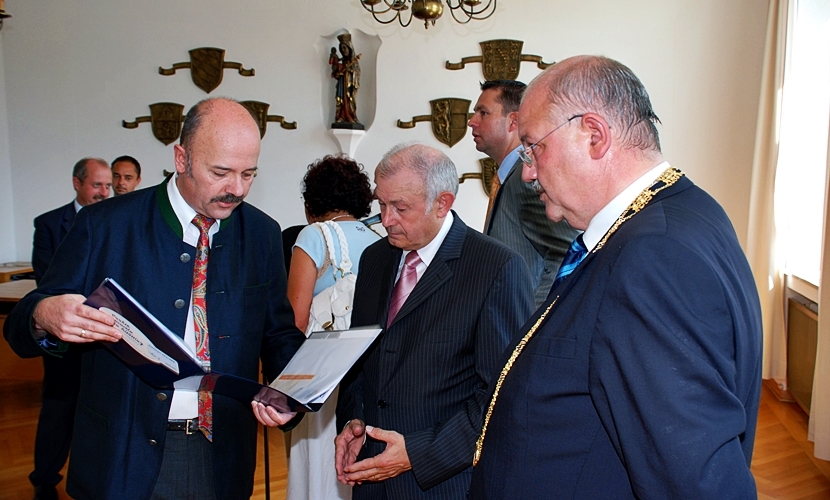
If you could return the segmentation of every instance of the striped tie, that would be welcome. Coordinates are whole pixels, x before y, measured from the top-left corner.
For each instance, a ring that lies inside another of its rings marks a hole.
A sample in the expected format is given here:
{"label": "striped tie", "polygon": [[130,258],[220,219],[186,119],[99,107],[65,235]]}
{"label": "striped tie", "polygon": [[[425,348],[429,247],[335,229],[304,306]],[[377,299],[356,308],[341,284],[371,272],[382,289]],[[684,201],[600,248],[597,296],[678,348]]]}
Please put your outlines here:
{"label": "striped tie", "polygon": [[552,289],[557,287],[570,274],[571,274],[587,254],[587,249],[583,241],[582,234],[579,234],[571,244],[563,259],[556,276],[553,284]]}

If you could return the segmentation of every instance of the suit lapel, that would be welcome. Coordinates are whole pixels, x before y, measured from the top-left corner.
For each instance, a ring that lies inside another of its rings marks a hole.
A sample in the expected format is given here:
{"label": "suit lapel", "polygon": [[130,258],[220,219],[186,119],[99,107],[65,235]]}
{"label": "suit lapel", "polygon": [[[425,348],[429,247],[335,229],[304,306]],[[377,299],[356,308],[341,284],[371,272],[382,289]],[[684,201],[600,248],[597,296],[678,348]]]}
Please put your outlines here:
{"label": "suit lapel", "polygon": [[397,268],[400,262],[402,251],[388,243],[387,239],[387,251],[383,255],[384,260],[378,267],[380,274],[379,280],[380,288],[378,292],[381,302],[379,306],[378,321],[378,325],[386,325],[391,297],[394,286]]}
{"label": "suit lapel", "polygon": [[74,221],[76,215],[75,206],[73,201],[65,207],[63,214],[63,218],[61,222],[61,227],[62,235],[65,236],[70,229]]}
{"label": "suit lapel", "polygon": [[[545,304],[550,303],[555,296],[560,295],[566,295],[578,279],[577,278],[588,266],[595,254],[602,250],[592,249],[575,269],[558,288],[552,289]],[[683,176],[672,185],[661,191],[656,194],[647,206],[656,204],[669,197],[677,194],[693,186],[694,185],[687,177]],[[619,228],[624,228],[627,222],[624,222]],[[613,233],[608,240],[613,241]],[[636,219],[636,213],[631,219]],[[556,295],[552,295],[555,290]]]}
{"label": "suit lapel", "polygon": [[[460,257],[466,234],[467,227],[453,211],[454,220],[452,225],[436,255],[401,308],[390,327],[405,317],[433,294],[448,281],[452,278],[453,272],[447,263]],[[391,284],[395,277],[394,273],[391,280],[385,281],[391,285],[387,293],[386,307],[387,311],[384,315],[384,322],[388,313],[388,305],[391,298],[392,288]],[[397,267],[389,266],[396,271]],[[400,252],[398,258],[397,265],[400,259]]]}

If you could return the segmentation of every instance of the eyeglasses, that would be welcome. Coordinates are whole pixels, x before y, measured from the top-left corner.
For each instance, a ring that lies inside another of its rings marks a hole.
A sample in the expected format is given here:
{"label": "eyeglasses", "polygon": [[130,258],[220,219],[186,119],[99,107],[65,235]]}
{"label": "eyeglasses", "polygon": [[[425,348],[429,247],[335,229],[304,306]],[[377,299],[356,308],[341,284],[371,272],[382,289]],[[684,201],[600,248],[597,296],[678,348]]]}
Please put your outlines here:
{"label": "eyeglasses", "polygon": [[567,121],[559,125],[552,130],[537,141],[529,146],[525,146],[518,150],[519,156],[523,163],[529,166],[531,165],[533,161],[531,153],[541,142],[560,128],[567,124],[574,119],[583,117],[585,114],[577,114],[567,119]]}

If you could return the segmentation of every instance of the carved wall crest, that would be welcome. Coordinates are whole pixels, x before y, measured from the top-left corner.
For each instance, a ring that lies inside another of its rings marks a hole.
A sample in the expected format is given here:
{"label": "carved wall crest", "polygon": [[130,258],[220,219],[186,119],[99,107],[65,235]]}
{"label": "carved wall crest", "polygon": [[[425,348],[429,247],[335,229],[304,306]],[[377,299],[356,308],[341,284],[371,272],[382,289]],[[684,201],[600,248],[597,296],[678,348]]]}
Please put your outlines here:
{"label": "carved wall crest", "polygon": [[167,76],[175,75],[177,69],[191,69],[191,76],[195,85],[207,93],[209,93],[221,84],[223,77],[224,69],[236,69],[241,76],[250,77],[255,75],[255,69],[244,69],[241,63],[224,61],[225,49],[206,47],[189,50],[190,62],[175,63],[169,70],[159,66],[159,74]]}
{"label": "carved wall crest", "polygon": [[482,187],[485,194],[489,197],[493,179],[499,167],[499,166],[495,161],[488,157],[479,160],[479,164],[480,172],[474,173],[464,173],[459,179],[459,183],[463,183],[465,180],[472,179],[480,179],[482,182]]}
{"label": "carved wall crest", "polygon": [[258,101],[241,101],[240,103],[251,111],[255,118],[260,130],[261,138],[264,137],[268,122],[275,122],[279,123],[283,129],[297,129],[297,122],[286,122],[283,116],[279,115],[268,115],[268,111],[270,104]]}
{"label": "carved wall crest", "polygon": [[150,122],[153,134],[163,144],[168,145],[178,139],[181,132],[181,129],[184,118],[183,114],[184,106],[178,103],[163,102],[150,105],[151,115],[147,116],[138,117],[132,122],[122,121],[122,127],[130,129],[134,129],[138,127],[140,123]]}
{"label": "carved wall crest", "polygon": [[432,129],[435,136],[439,141],[451,147],[460,141],[466,133],[469,116],[470,100],[458,98],[443,98],[430,101],[431,115],[423,115],[415,116],[411,121],[405,122],[398,119],[397,126],[401,128],[414,128],[416,122],[428,121],[432,122]]}
{"label": "carved wall crest", "polygon": [[555,63],[545,63],[541,56],[535,55],[522,54],[523,41],[513,40],[490,40],[479,43],[483,54],[478,56],[463,57],[460,63],[452,63],[446,60],[445,69],[456,70],[463,69],[467,63],[482,63],[482,70],[486,80],[494,80],[501,79],[514,80],[518,78],[521,61],[536,62],[538,68],[545,69]]}

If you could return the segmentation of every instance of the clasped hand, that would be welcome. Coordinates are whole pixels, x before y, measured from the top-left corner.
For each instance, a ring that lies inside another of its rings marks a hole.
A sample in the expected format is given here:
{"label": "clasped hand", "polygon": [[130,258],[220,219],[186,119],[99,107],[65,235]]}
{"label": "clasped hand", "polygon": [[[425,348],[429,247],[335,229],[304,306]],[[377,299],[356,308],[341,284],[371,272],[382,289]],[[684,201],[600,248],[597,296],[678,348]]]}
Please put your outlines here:
{"label": "clasped hand", "polygon": [[[396,432],[365,425],[361,420],[352,420],[335,439],[335,464],[338,480],[342,483],[352,486],[367,481],[381,481],[395,477],[411,469],[403,435]],[[357,462],[357,457],[365,442],[366,436],[386,443],[386,448],[380,455]]]}

